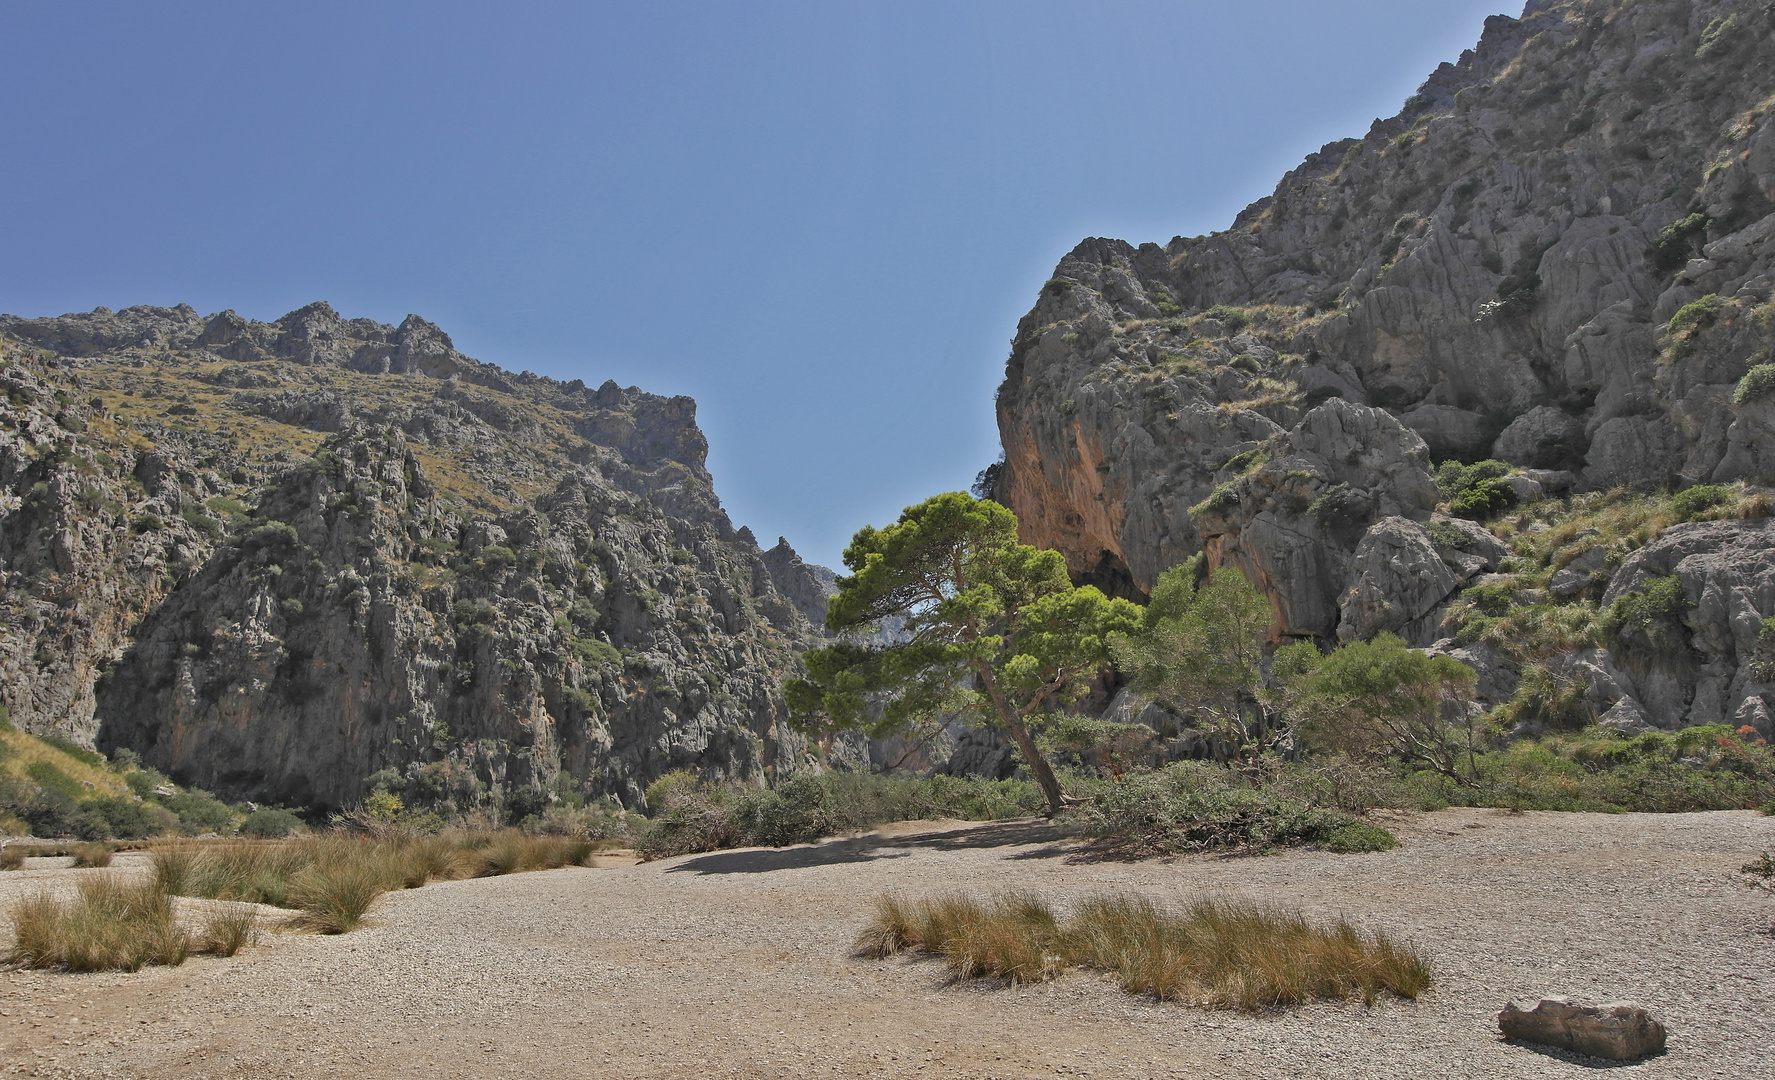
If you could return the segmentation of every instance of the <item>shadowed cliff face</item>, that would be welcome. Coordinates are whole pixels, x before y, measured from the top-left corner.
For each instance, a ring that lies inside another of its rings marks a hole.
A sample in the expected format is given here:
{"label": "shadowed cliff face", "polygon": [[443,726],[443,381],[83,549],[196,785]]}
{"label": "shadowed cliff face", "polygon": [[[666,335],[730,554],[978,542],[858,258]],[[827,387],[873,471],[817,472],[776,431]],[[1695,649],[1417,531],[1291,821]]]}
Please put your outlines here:
{"label": "shadowed cliff face", "polygon": [[[1429,459],[1503,457],[1522,467],[1571,472],[1578,489],[1760,478],[1770,472],[1770,399],[1733,402],[1734,387],[1751,366],[1769,360],[1775,242],[1775,13],[1760,7],[1675,0],[1532,2],[1522,19],[1490,18],[1479,46],[1436,71],[1398,116],[1312,155],[1224,232],[1159,245],[1088,239],[1063,259],[1018,330],[997,405],[1007,463],[997,493],[1020,515],[1026,542],[1062,549],[1074,574],[1143,593],[1159,571],[1206,546],[1205,524],[1188,511],[1248,466],[1238,458],[1291,430],[1312,407],[1332,396],[1386,411],[1424,442]],[[1671,319],[1701,300],[1705,317]]]}
{"label": "shadowed cliff face", "polygon": [[413,316],[396,328],[342,317],[318,303],[268,325],[181,309],[138,308],[35,320],[1,317],[0,374],[10,394],[0,435],[0,563],[6,588],[0,655],[10,716],[24,728],[136,751],[177,778],[232,796],[336,808],[361,797],[364,776],[383,769],[449,781],[458,800],[564,787],[637,804],[644,784],[671,767],[746,778],[797,743],[779,724],[778,681],[818,630],[808,621],[820,580],[784,543],[767,559],[747,530],[734,531],[712,490],[693,401],[504,372],[456,353],[443,332]]}

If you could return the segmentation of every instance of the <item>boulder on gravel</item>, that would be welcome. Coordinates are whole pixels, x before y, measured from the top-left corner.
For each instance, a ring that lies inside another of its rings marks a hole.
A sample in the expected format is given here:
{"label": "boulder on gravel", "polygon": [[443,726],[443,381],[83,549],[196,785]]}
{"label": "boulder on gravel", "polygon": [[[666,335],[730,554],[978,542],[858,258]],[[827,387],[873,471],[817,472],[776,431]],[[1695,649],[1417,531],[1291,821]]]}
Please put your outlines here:
{"label": "boulder on gravel", "polygon": [[1497,1018],[1504,1037],[1551,1046],[1599,1058],[1622,1061],[1633,1060],[1664,1051],[1667,1033],[1663,1025],[1641,1006],[1631,1002],[1616,1002],[1593,1006],[1578,1005],[1563,997],[1544,998],[1532,1009],[1526,1010],[1511,1000]]}

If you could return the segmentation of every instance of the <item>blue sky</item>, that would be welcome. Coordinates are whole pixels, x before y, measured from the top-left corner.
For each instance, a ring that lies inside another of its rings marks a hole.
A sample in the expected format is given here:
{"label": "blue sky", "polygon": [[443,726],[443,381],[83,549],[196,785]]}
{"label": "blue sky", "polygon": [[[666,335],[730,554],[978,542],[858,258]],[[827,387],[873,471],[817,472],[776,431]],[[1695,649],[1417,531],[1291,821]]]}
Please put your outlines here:
{"label": "blue sky", "polygon": [[735,521],[834,566],[850,533],[932,493],[964,487],[998,452],[991,404],[1014,326],[1061,255],[1090,234],[1160,242],[1221,228],[1310,151],[1392,114],[1436,64],[1471,46],[1501,0],[1250,0],[1240,3],[906,1],[826,3],[0,3],[7,60],[0,68],[0,311],[28,315],[177,302],[269,320],[315,299],[392,324],[413,311],[441,325],[464,352],[507,368],[696,396],[717,488]]}

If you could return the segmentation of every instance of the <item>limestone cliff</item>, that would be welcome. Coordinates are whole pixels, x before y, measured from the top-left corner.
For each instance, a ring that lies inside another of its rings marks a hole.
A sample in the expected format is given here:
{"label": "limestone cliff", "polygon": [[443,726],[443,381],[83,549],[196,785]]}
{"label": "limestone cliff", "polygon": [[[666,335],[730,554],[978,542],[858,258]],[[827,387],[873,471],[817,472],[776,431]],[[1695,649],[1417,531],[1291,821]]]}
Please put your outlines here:
{"label": "limestone cliff", "polygon": [[704,464],[707,448],[691,400],[509,373],[458,354],[443,331],[413,316],[396,328],[343,317],[317,303],[270,324],[179,308],[137,308],[34,320],[0,317],[7,403],[0,426],[0,564],[6,590],[0,649],[6,706],[20,727],[136,751],[177,778],[233,796],[336,808],[359,797],[368,774],[391,768],[437,800],[459,805],[569,788],[636,804],[650,779],[675,766],[746,778],[797,743],[779,724],[779,680],[814,636],[820,576],[783,543],[767,555],[722,512]]}
{"label": "limestone cliff", "polygon": [[[1074,572],[1145,590],[1156,572],[1203,545],[1187,508],[1208,496],[1226,459],[1292,425],[1304,407],[1331,395],[1384,409],[1421,436],[1433,458],[1503,456],[1527,467],[1572,469],[1582,487],[1755,478],[1768,470],[1769,401],[1732,402],[1735,383],[1770,352],[1768,302],[1775,249],[1775,14],[1763,7],[1684,0],[1532,2],[1521,19],[1490,18],[1478,47],[1436,71],[1400,114],[1311,156],[1222,234],[1141,246],[1087,239],[1063,260],[1018,329],[997,408],[1007,458],[1000,491],[1025,522],[1028,541],[1065,550]],[[1704,316],[1670,326],[1680,309],[1710,296]]]}
{"label": "limestone cliff", "polygon": [[[1454,596],[1496,569],[1505,548],[1494,538],[1450,542],[1459,526],[1433,516],[1436,462],[1499,458],[1519,468],[1512,480],[1523,496],[1775,479],[1775,337],[1775,8],[1716,0],[1532,0],[1519,18],[1491,17],[1476,48],[1436,70],[1398,114],[1310,156],[1223,232],[1161,244],[1089,238],[1063,258],[1017,330],[996,407],[1006,460],[992,492],[1019,514],[1025,542],[1061,549],[1075,578],[1140,598],[1160,571],[1199,551],[1244,571],[1272,597],[1279,634],[1349,639],[1391,629],[1425,645],[1448,631],[1444,618]],[[1676,723],[1706,696],[1690,672],[1659,723]],[[1716,670],[1732,690],[1693,718],[1730,716],[1751,690]]]}

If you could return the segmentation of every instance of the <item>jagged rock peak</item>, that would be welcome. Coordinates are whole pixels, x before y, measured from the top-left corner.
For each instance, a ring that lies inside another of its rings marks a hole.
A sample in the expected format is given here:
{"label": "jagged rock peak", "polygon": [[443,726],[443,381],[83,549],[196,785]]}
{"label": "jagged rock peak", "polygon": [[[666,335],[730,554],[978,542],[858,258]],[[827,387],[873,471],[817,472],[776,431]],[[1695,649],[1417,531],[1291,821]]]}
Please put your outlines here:
{"label": "jagged rock peak", "polygon": [[805,563],[785,538],[780,536],[776,546],[763,553],[763,558],[778,592],[786,598],[816,626],[824,625],[829,597],[837,592],[836,575],[828,567]]}

